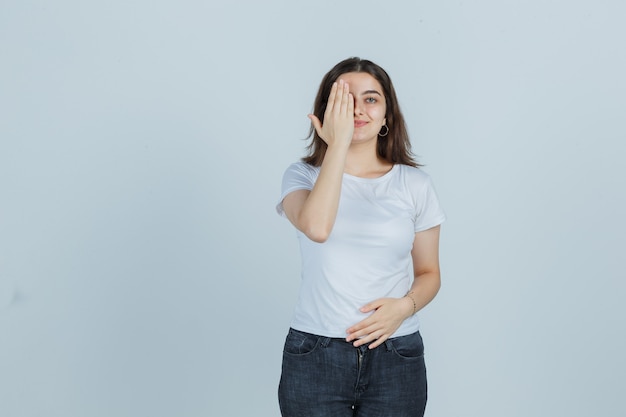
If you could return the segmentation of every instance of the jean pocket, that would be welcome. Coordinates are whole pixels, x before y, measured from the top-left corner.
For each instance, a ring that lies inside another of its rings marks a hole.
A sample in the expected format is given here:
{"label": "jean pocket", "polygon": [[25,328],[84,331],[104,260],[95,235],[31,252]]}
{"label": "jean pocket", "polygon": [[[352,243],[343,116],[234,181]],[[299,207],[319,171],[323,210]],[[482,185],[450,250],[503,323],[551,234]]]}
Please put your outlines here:
{"label": "jean pocket", "polygon": [[284,346],[284,353],[295,355],[304,355],[313,352],[318,345],[321,338],[320,336],[302,332],[292,329],[290,329],[286,338]]}
{"label": "jean pocket", "polygon": [[390,339],[392,345],[392,349],[395,354],[403,358],[409,359],[420,358],[424,357],[424,347],[422,338],[419,331],[410,335],[402,336],[396,338]]}

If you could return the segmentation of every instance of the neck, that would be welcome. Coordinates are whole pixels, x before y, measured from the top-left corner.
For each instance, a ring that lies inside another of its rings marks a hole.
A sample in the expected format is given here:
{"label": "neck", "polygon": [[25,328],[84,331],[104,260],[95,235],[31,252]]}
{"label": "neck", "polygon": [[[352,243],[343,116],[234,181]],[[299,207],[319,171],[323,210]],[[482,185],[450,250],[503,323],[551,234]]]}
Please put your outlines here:
{"label": "neck", "polygon": [[376,140],[370,143],[356,144],[351,145],[346,160],[344,172],[359,177],[370,178],[382,176],[392,168],[392,164],[378,156],[376,148]]}

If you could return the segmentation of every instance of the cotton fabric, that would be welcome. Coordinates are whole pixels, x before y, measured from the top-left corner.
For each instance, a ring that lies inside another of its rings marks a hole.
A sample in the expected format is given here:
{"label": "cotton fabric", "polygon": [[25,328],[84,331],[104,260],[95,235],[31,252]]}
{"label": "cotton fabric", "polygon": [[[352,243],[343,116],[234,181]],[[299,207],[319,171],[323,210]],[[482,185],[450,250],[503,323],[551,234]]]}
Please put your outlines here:
{"label": "cotton fabric", "polygon": [[[364,178],[343,174],[341,195],[335,223],[327,242],[316,243],[297,230],[301,253],[302,268],[300,293],[290,327],[303,332],[333,338],[345,338],[347,328],[363,320],[368,315],[358,311],[362,306],[381,297],[404,297],[413,280],[411,251],[415,233],[437,226],[445,220],[445,214],[440,206],[436,192],[429,175],[420,169],[396,163],[384,176],[373,178]],[[302,162],[291,164],[284,173],[280,201],[276,208],[278,213],[284,216],[282,201],[290,192],[303,189],[312,190],[321,169]],[[409,335],[419,331],[419,318],[415,315],[404,321],[392,337]]]}

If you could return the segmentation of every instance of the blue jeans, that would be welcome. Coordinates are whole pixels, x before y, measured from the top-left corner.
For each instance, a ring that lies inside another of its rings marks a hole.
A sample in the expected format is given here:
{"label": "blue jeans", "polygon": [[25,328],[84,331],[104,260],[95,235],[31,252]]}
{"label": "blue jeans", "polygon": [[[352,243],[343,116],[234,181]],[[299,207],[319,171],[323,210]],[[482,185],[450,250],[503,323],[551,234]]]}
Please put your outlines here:
{"label": "blue jeans", "polygon": [[367,346],[354,347],[343,339],[323,337],[290,329],[284,346],[282,372],[279,388],[279,401],[282,417],[421,417],[424,413],[427,397],[427,387],[422,338],[419,332],[409,335],[390,339],[371,351]]}

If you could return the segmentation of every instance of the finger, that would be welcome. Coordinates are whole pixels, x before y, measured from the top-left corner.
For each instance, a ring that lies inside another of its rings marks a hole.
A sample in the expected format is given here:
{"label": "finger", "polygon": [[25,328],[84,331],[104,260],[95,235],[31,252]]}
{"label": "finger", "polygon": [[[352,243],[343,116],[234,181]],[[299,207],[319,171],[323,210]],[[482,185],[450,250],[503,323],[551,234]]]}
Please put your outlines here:
{"label": "finger", "polygon": [[348,335],[346,337],[346,341],[349,342],[350,342],[358,338],[359,336],[360,335],[356,332],[358,331],[348,331]]}
{"label": "finger", "polygon": [[345,87],[345,83],[344,81],[340,79],[336,89],[335,90],[333,109],[334,112],[341,112],[342,108],[341,109]]}
{"label": "finger", "polygon": [[337,95],[338,83],[334,82],[331,88],[328,99],[325,114],[326,115],[330,114],[333,110],[336,96]]}
{"label": "finger", "polygon": [[356,347],[366,344],[371,343],[377,343],[377,340],[382,333],[381,331],[377,332],[373,332],[367,335],[360,338],[353,343],[353,346]]}
{"label": "finger", "polygon": [[354,101],[354,97],[350,92],[349,94],[348,109],[347,109],[349,117],[350,116],[354,116],[354,105],[355,105]]}
{"label": "finger", "polygon": [[349,87],[348,83],[344,83],[343,85],[343,89],[341,97],[341,111],[342,115],[343,115],[347,114],[348,110],[349,98],[350,98]]}
{"label": "finger", "polygon": [[354,325],[347,329],[347,334],[352,334],[360,331],[367,328],[371,325],[371,320],[369,317]]}
{"label": "finger", "polygon": [[360,311],[364,313],[372,311],[377,309],[383,305],[383,301],[382,299],[378,299],[371,302],[361,307]]}
{"label": "finger", "polygon": [[377,330],[375,323],[367,326],[362,326],[350,332],[346,339],[348,341],[352,341],[361,338],[365,338],[369,336]]}
{"label": "finger", "polygon": [[353,341],[357,339],[362,336],[367,334],[367,332],[362,332],[359,330],[355,330],[357,331],[350,331],[346,338],[346,341],[349,342]]}
{"label": "finger", "polygon": [[362,313],[366,313],[374,310],[378,307],[374,306],[370,303],[360,308],[360,310]]}
{"label": "finger", "polygon": [[369,349],[374,349],[384,343],[388,338],[388,336],[384,335],[380,337],[374,342],[369,345]]}

